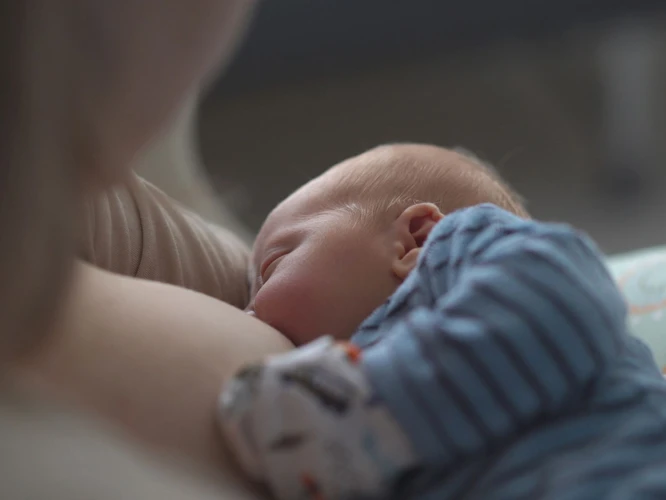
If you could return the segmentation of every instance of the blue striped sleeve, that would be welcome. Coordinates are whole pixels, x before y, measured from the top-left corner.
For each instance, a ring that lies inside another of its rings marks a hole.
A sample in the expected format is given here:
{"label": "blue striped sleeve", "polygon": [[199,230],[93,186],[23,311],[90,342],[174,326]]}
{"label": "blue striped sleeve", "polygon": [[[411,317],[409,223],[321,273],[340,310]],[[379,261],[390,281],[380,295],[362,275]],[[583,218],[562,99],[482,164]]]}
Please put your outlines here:
{"label": "blue striped sleeve", "polygon": [[412,439],[416,448],[427,462],[450,466],[463,459],[487,454],[543,418],[555,417],[580,404],[618,354],[625,330],[625,304],[594,246],[587,239],[566,226],[525,221],[487,204],[448,215],[431,233],[416,272],[435,299],[433,303],[417,307],[379,333],[382,340],[364,350],[363,365],[379,394]]}

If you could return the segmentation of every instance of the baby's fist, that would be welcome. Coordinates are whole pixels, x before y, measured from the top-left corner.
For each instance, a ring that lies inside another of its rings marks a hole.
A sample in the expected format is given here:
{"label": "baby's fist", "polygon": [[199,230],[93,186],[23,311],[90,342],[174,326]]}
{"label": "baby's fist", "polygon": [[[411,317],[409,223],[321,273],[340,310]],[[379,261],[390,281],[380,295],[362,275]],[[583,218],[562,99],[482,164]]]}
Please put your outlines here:
{"label": "baby's fist", "polygon": [[235,451],[242,467],[255,480],[268,483],[278,499],[325,498],[329,500],[380,496],[389,479],[414,461],[410,445],[385,408],[373,399],[371,387],[360,366],[360,352],[350,344],[334,342],[331,338],[325,337],[288,353],[270,358],[266,362],[243,369],[225,388],[220,398],[219,417],[223,433]]}

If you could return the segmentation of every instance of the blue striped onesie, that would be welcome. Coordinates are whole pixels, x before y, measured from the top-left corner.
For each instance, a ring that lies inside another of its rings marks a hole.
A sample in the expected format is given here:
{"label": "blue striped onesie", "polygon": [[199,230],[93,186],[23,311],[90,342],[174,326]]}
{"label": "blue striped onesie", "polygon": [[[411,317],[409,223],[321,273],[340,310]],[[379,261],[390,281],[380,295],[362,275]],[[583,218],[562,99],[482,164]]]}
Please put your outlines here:
{"label": "blue striped onesie", "polygon": [[525,221],[488,204],[451,213],[432,230],[416,269],[390,299],[366,320],[352,340],[363,348],[363,366],[377,392],[411,440],[425,467],[396,491],[396,498],[445,500],[451,498],[500,499],[611,499],[666,498],[666,385],[647,347],[627,333],[625,303],[594,245],[567,226]]}

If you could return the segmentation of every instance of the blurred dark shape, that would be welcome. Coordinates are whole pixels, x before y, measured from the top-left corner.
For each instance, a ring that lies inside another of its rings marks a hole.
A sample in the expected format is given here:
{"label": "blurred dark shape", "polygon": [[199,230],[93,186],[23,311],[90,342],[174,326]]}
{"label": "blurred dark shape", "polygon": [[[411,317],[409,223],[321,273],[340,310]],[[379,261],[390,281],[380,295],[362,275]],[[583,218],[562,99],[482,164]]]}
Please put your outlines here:
{"label": "blurred dark shape", "polygon": [[603,120],[600,183],[610,196],[632,197],[641,191],[654,166],[655,143],[650,133],[654,124],[650,86],[652,82],[654,43],[644,21],[652,10],[664,11],[664,2],[657,0],[469,0],[461,2],[430,0],[334,0],[313,2],[309,0],[267,0],[262,3],[249,37],[227,76],[221,83],[223,91],[236,92],[349,73],[364,68],[450,55],[472,47],[489,47],[508,40],[534,40],[562,33],[585,24],[608,25],[606,36],[601,37],[598,56]]}
{"label": "blurred dark shape", "polygon": [[599,40],[596,60],[603,101],[601,141],[604,171],[602,186],[608,190],[610,195],[625,201],[641,193],[649,185],[658,161],[657,155],[659,140],[655,131],[657,120],[655,106],[659,89],[654,87],[658,79],[658,67],[660,47],[660,33],[642,19],[627,18],[608,23]]}
{"label": "blurred dark shape", "polygon": [[635,168],[633,161],[631,164],[610,161],[606,166],[600,186],[605,194],[609,196],[613,202],[632,201],[644,194],[644,190],[650,186],[645,174],[640,170]]}
{"label": "blurred dark shape", "polygon": [[497,166],[498,171],[529,200],[530,212],[539,219],[567,221],[589,232],[607,252],[664,243],[660,222],[666,209],[666,170],[662,168],[666,157],[666,58],[666,0],[462,0],[263,0],[252,28],[234,63],[205,101],[200,119],[203,157],[220,189],[243,185],[244,199],[237,209],[244,221],[256,230],[269,210],[293,189],[340,160],[382,142],[413,141],[465,147]]}
{"label": "blurred dark shape", "polygon": [[664,9],[664,2],[660,0],[469,0],[462,1],[424,0],[265,0],[261,3],[250,34],[222,84],[225,89],[236,90],[344,73],[369,65],[390,64],[406,60],[423,59],[429,56],[476,46],[495,44],[507,39],[532,39],[556,34],[581,24],[643,14],[654,9]]}

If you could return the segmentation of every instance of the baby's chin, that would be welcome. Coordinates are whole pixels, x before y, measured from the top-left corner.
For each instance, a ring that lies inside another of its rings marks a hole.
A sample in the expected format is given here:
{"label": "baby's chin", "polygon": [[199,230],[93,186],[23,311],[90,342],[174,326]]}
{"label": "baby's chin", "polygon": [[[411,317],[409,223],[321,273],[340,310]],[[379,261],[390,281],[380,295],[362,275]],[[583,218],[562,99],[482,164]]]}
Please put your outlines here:
{"label": "baby's chin", "polygon": [[282,330],[278,329],[282,334],[296,346],[302,346],[325,336],[330,336],[337,340],[346,341],[351,339],[353,332],[332,331],[329,329],[319,328],[315,330],[307,330],[307,334],[300,331],[296,333],[283,332]]}
{"label": "baby's chin", "polygon": [[296,330],[284,329],[280,329],[276,329],[281,332],[286,338],[296,346],[301,346],[309,343],[326,334],[318,334],[310,330],[302,330],[297,328]]}
{"label": "baby's chin", "polygon": [[324,328],[310,328],[305,325],[291,325],[288,327],[266,323],[267,324],[279,332],[296,347],[302,346],[314,341],[321,337],[329,335],[340,340],[349,338],[351,336],[343,335],[336,335]]}

